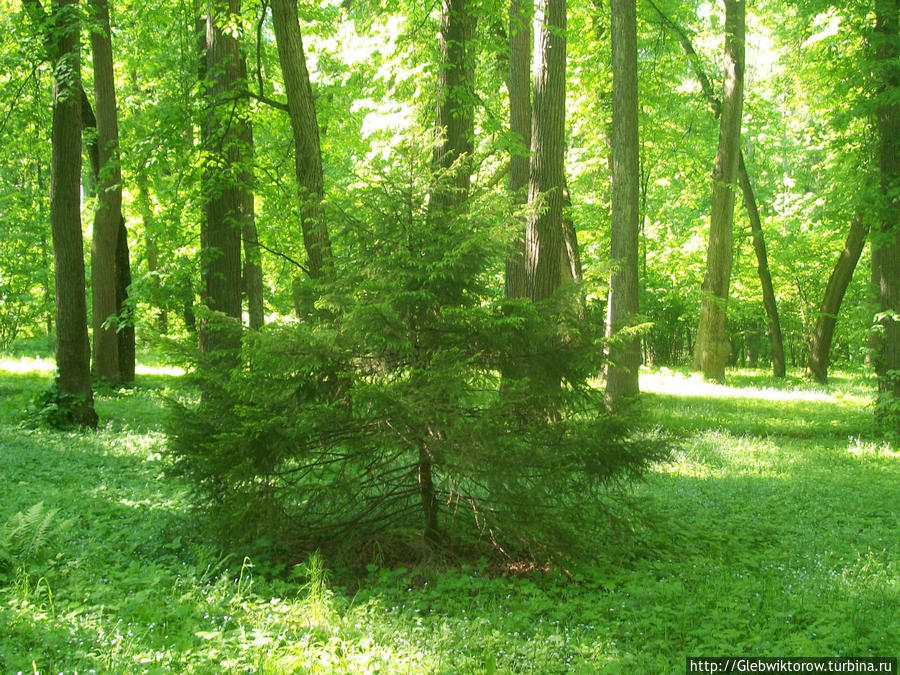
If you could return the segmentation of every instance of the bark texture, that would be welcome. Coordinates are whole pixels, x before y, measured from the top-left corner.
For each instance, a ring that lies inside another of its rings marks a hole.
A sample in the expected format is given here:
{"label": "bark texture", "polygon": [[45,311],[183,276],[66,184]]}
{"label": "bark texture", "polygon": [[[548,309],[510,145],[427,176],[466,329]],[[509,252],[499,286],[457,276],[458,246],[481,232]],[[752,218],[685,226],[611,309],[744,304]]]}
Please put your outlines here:
{"label": "bark texture", "polygon": [[746,209],[751,226],[753,245],[757,260],[757,271],[761,285],[764,305],[767,317],[767,329],[770,341],[773,375],[780,378],[786,376],[786,367],[782,335],[775,294],[768,262],[767,250],[763,233],[762,224],[752,184],[741,152],[739,156],[739,179]]}
{"label": "bark texture", "polygon": [[875,359],[879,385],[879,405],[877,410],[893,426],[897,426],[900,415],[897,411],[900,395],[900,203],[894,194],[900,185],[900,103],[896,97],[900,87],[900,52],[898,22],[898,0],[877,0],[875,4],[876,18],[875,37],[877,63],[882,86],[878,101],[877,115],[880,144],[879,161],[883,199],[879,237],[873,251],[878,276],[879,306],[882,318],[880,325],[882,330],[878,342],[879,353]]}
{"label": "bark texture", "polygon": [[640,341],[637,337],[622,337],[619,332],[633,323],[638,313],[638,250],[640,174],[639,165],[637,46],[636,0],[611,0],[613,94],[612,129],[611,270],[607,311],[606,334],[609,341],[606,396],[611,406],[639,394]]}
{"label": "bark texture", "polygon": [[[240,15],[240,0],[229,0],[223,5],[212,3],[206,16],[205,71],[210,110],[204,130],[204,143],[209,154],[204,170],[204,221],[202,226],[204,298],[209,309],[237,319],[241,318],[241,244],[243,195],[239,177],[246,158],[240,131],[241,52],[238,40],[232,35],[224,33],[220,24],[227,15]],[[234,353],[239,346],[239,333],[215,321],[207,321],[201,326],[200,345],[205,352],[222,351]]]}
{"label": "bark texture", "polygon": [[460,211],[468,196],[471,173],[471,159],[474,143],[474,60],[471,43],[476,23],[470,11],[470,0],[443,0],[441,27],[439,38],[441,61],[438,72],[438,94],[435,125],[438,135],[432,162],[433,181],[429,197],[429,218],[440,227],[450,226],[453,216]]}
{"label": "bark texture", "polygon": [[118,230],[116,257],[116,310],[120,320],[117,332],[117,349],[118,361],[117,365],[118,381],[123,384],[131,384],[135,381],[136,358],[136,341],[134,319],[132,310],[128,305],[128,289],[131,283],[130,251],[128,243],[128,234],[124,218],[122,216]]}
{"label": "bark texture", "polygon": [[[255,206],[254,193],[255,181],[252,166],[255,150],[252,122],[248,118],[240,127],[241,137],[240,141],[245,160],[239,174],[238,180],[241,187],[240,196],[240,209],[242,221],[242,238],[244,254],[243,275],[243,287],[247,302],[247,309],[250,329],[259,330],[264,326],[264,291],[261,252],[255,218]],[[240,62],[242,80],[246,80],[246,61],[242,54]]]}
{"label": "bark texture", "polygon": [[292,0],[272,0],[273,23],[279,57],[282,70],[295,149],[295,169],[298,184],[302,235],[307,256],[309,276],[314,279],[329,278],[332,274],[332,249],[322,204],[324,189],[320,136],[316,113],[298,18],[297,3]]}
{"label": "bark texture", "polygon": [[122,219],[122,180],[119,155],[119,137],[108,0],[91,0],[94,13],[91,40],[93,60],[95,109],[99,171],[97,175],[97,203],[93,228],[91,267],[93,346],[93,375],[112,384],[119,379],[118,328],[119,303],[117,299],[117,257]]}
{"label": "bark texture", "polygon": [[807,368],[807,375],[820,384],[826,384],[830,357],[830,350],[837,319],[837,315],[863,249],[867,238],[868,228],[862,214],[858,214],[850,228],[844,246],[832,271],[828,281],[814,331],[810,341]]}
{"label": "bark texture", "polygon": [[[767,316],[767,326],[770,339],[773,373],[777,377],[783,377],[785,373],[785,361],[782,334],[768,261],[766,246],[759,213],[758,205],[746,166],[741,155],[738,168],[740,184],[752,230],[754,249],[757,259],[757,269],[761,284]],[[672,21],[652,0],[647,0],[651,6],[676,35],[701,86],[702,91],[716,117],[721,115],[722,103],[715,93],[711,83],[705,72],[703,63],[683,29]]]}
{"label": "bark texture", "polygon": [[564,187],[566,40],[566,0],[538,0],[535,21],[537,50],[534,69],[534,101],[531,142],[532,157],[530,167],[528,201],[531,208],[526,231],[526,258],[525,262],[526,296],[537,302],[551,297],[561,285],[565,269],[563,261],[568,259],[563,225]]}
{"label": "bark texture", "polygon": [[693,363],[694,370],[701,370],[707,379],[724,380],[726,362],[731,352],[726,327],[727,306],[733,257],[733,214],[739,161],[745,51],[745,8],[743,0],[726,0],[724,77],[718,148],[713,173],[713,200],[705,277],[703,282],[699,324]]}
{"label": "bark texture", "polygon": [[80,219],[81,143],[80,58],[78,0],[55,0],[52,7],[52,32],[55,37],[52,53],[54,67],[51,172],[50,180],[51,224],[54,256],[57,336],[56,343],[59,395],[68,408],[71,419],[75,424],[95,427],[98,420],[94,410],[90,374],[90,348],[87,325],[84,249]]}
{"label": "bark texture", "polygon": [[[531,3],[523,0],[511,0],[509,10],[509,43],[510,59],[507,85],[509,94],[510,116],[510,131],[517,146],[511,151],[508,187],[513,205],[517,209],[526,203],[529,177],[532,115],[530,90],[531,86],[530,72],[532,35],[531,26]],[[524,225],[514,240],[506,261],[505,294],[506,298],[520,298],[525,296],[525,230]]]}

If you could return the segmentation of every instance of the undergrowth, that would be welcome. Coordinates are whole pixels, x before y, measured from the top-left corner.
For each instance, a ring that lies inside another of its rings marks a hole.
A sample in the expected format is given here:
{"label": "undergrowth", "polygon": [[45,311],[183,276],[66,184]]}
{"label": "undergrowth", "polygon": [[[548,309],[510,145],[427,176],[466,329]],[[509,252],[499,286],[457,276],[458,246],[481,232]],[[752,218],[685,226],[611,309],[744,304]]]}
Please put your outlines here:
{"label": "undergrowth", "polygon": [[700,385],[676,374],[651,374],[643,379],[645,415],[679,440],[680,451],[654,469],[633,495],[645,517],[630,524],[630,536],[596,543],[599,563],[559,570],[473,560],[450,567],[393,568],[374,564],[355,575],[317,554],[290,562],[282,572],[245,551],[221,551],[192,521],[185,486],[165,474],[162,400],[180,387],[175,376],[140,374],[134,390],[103,392],[95,403],[105,424],[91,433],[24,428],[19,421],[32,395],[49,381],[50,371],[8,367],[5,360],[0,380],[0,465],[5,488],[0,505],[0,672],[85,673],[684,673],[684,656],[724,654],[762,656],[894,656],[900,637],[895,608],[900,605],[900,454],[871,431],[871,398],[866,384],[848,378],[822,389],[798,381],[781,388],[746,373],[741,388]]}

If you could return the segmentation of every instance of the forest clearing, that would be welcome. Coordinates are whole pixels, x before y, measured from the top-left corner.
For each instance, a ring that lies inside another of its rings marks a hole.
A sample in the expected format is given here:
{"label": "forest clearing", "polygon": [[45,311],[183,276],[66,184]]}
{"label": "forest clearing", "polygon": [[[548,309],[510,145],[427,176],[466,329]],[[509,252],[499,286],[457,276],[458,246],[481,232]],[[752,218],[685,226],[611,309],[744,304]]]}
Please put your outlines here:
{"label": "forest clearing", "polygon": [[97,406],[106,422],[96,433],[24,429],[18,420],[31,395],[47,385],[53,364],[45,360],[4,359],[0,364],[0,387],[4,394],[0,424],[0,473],[7,478],[1,521],[0,671],[53,673],[373,673],[684,673],[685,656],[718,655],[890,656],[900,642],[896,610],[900,600],[900,454],[871,433],[871,381],[841,373],[826,387],[808,385],[796,377],[778,381],[754,371],[734,373],[732,386],[711,385],[679,372],[643,374],[645,414],[677,437],[677,450],[634,487],[635,521],[624,531],[591,543],[598,555],[592,563],[567,569],[529,570],[482,560],[435,561],[408,568],[369,564],[368,569],[334,570],[327,559],[313,555],[285,570],[274,562],[221,549],[195,526],[184,483],[164,477],[163,397],[179,390],[178,376],[140,368],[135,389],[98,395]]}
{"label": "forest clearing", "polygon": [[15,673],[677,673],[707,668],[715,657],[897,657],[900,637],[900,0],[178,0],[0,0],[0,501],[0,671]]}

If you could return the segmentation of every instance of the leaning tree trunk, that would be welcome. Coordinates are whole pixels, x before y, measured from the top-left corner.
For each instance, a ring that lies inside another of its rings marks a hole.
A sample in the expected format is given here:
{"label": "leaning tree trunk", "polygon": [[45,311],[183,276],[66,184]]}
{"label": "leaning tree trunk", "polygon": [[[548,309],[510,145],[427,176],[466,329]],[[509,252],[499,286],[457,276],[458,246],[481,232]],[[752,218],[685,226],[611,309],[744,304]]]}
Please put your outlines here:
{"label": "leaning tree trunk", "polygon": [[88,340],[84,254],[80,214],[81,161],[80,52],[79,39],[78,0],[57,0],[53,5],[52,18],[54,75],[50,195],[51,209],[50,215],[54,255],[57,339],[56,343],[59,395],[67,407],[72,422],[85,426],[96,426],[98,419],[94,410],[90,374],[90,345]]}
{"label": "leaning tree trunk", "polygon": [[108,0],[91,0],[95,14],[91,34],[93,62],[97,147],[99,158],[99,173],[97,177],[97,205],[94,220],[92,245],[91,274],[93,329],[93,375],[100,379],[113,383],[119,379],[117,276],[117,256],[122,215],[122,178],[119,157],[119,138]]}
{"label": "leaning tree trunk", "polygon": [[733,218],[740,149],[740,135],[742,111],[745,40],[744,16],[745,8],[743,0],[725,0],[725,57],[723,90],[718,149],[713,174],[713,200],[705,277],[703,281],[699,324],[693,364],[694,369],[701,370],[707,379],[724,380],[726,364],[731,350],[726,328],[726,315],[733,255]]}
{"label": "leaning tree trunk", "polygon": [[[513,146],[511,151],[508,188],[514,207],[518,208],[526,204],[529,175],[532,115],[530,89],[531,85],[530,74],[532,33],[531,28],[531,3],[524,0],[511,0],[509,10],[509,70],[507,86],[509,94],[510,116],[510,131],[513,136]],[[506,261],[505,294],[507,298],[520,298],[525,296],[525,234],[524,227],[517,233]]]}
{"label": "leaning tree trunk", "polygon": [[751,227],[753,244],[757,260],[757,270],[761,285],[764,305],[767,317],[767,326],[770,344],[773,372],[774,377],[783,378],[786,374],[786,367],[782,335],[777,307],[777,303],[769,267],[767,251],[760,217],[754,192],[742,153],[739,156],[739,179]]}
{"label": "leaning tree trunk", "polygon": [[[785,361],[782,335],[763,232],[758,207],[746,167],[741,154],[738,169],[740,182],[746,208],[751,225],[754,248],[757,259],[757,269],[761,283],[767,317],[772,354],[773,374],[777,377],[783,377],[785,373]],[[704,69],[703,63],[684,30],[670,19],[666,15],[652,0],[647,0],[661,18],[675,33],[701,86],[701,90],[716,117],[721,117],[722,103],[716,95]]]}
{"label": "leaning tree trunk", "polygon": [[564,246],[563,256],[561,262],[561,283],[565,285],[572,281],[582,281],[583,273],[575,226],[571,213],[572,204],[567,179],[564,172],[563,181],[563,210],[562,223]]}
{"label": "leaning tree trunk", "polygon": [[331,244],[322,204],[324,189],[320,136],[312,90],[306,63],[296,4],[293,0],[272,0],[273,23],[279,58],[282,70],[294,143],[295,168],[299,191],[301,229],[308,262],[308,275],[314,279],[329,279],[333,272]]}
{"label": "leaning tree trunk", "polygon": [[543,19],[535,28],[539,35],[534,72],[534,100],[531,141],[532,155],[530,170],[528,201],[531,208],[526,231],[526,255],[525,266],[526,296],[537,302],[550,298],[562,284],[563,261],[568,258],[563,227],[564,187],[566,40],[566,0],[538,0],[538,17]]}
{"label": "leaning tree trunk", "polygon": [[875,410],[889,424],[897,428],[900,415],[896,412],[900,396],[900,282],[900,205],[895,196],[900,184],[900,103],[897,96],[900,91],[900,69],[898,65],[900,32],[898,18],[898,0],[877,0],[875,4],[876,18],[875,38],[879,73],[881,80],[877,111],[878,129],[880,137],[880,180],[883,199],[878,241],[875,250],[878,279],[881,321],[876,364],[879,386],[879,404]]}
{"label": "leaning tree trunk", "polygon": [[830,355],[830,350],[838,313],[846,291],[852,279],[855,269],[864,247],[868,232],[868,227],[861,212],[852,223],[843,248],[829,278],[825,291],[822,304],[813,334],[810,340],[807,368],[807,375],[820,384],[826,384]]}
{"label": "leaning tree trunk", "polygon": [[639,395],[640,342],[636,336],[624,336],[619,332],[635,322],[638,311],[638,290],[639,167],[637,41],[636,0],[611,0],[613,92],[611,242],[611,269],[607,310],[606,333],[608,342],[606,398],[612,406]]}

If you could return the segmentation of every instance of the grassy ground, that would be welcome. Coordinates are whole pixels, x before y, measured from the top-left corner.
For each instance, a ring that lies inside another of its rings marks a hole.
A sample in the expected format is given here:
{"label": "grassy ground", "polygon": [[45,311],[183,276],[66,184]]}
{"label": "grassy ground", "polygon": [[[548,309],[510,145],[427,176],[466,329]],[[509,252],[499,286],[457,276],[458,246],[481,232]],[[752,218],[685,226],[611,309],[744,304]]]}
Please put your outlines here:
{"label": "grassy ground", "polygon": [[870,432],[870,383],[842,377],[827,387],[812,388],[796,378],[780,383],[752,373],[734,373],[727,388],[676,373],[650,373],[642,379],[646,417],[677,437],[680,449],[634,490],[644,515],[627,544],[596,543],[609,562],[561,574],[491,576],[477,566],[439,572],[371,569],[366,577],[337,585],[316,557],[297,567],[291,580],[271,580],[239,552],[225,556],[192,523],[184,487],[163,474],[163,396],[178,383],[172,372],[143,370],[136,389],[97,396],[103,428],[88,434],[29,429],[19,423],[33,391],[45,386],[51,374],[46,360],[19,358],[0,361],[0,606],[0,673],[87,673],[292,673],[681,673],[687,656],[734,655],[773,656],[896,656],[900,650],[900,455]]}

